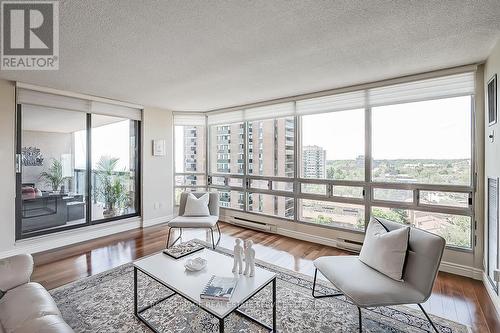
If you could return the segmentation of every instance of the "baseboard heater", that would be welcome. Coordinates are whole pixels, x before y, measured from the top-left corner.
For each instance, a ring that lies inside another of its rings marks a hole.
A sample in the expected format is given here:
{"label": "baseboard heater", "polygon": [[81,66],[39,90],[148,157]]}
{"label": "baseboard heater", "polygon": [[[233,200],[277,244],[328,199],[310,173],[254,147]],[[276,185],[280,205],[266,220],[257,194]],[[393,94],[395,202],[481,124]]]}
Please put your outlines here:
{"label": "baseboard heater", "polygon": [[363,244],[362,242],[355,241],[341,238],[337,238],[336,241],[336,247],[349,251],[359,253]]}
{"label": "baseboard heater", "polygon": [[268,224],[256,221],[238,217],[231,216],[233,217],[230,217],[230,222],[234,223],[234,224],[251,228],[265,231],[272,232],[273,230],[272,226]]}

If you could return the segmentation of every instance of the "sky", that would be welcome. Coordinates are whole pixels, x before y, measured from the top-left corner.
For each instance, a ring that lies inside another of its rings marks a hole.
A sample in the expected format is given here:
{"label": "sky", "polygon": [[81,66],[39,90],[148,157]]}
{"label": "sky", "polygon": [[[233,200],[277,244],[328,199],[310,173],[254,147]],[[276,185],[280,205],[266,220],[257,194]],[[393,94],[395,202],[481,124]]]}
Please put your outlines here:
{"label": "sky", "polygon": [[[469,96],[379,107],[372,108],[372,154],[374,159],[454,159],[471,158],[471,100]],[[304,116],[302,120],[303,126],[302,137],[303,145],[318,145],[327,150],[327,160],[342,159],[353,159],[360,155],[364,155],[364,110],[351,110],[324,114]]]}
{"label": "sky", "polygon": [[[126,171],[130,170],[130,120],[125,120],[98,127],[92,128],[92,166],[94,169],[101,156],[119,157],[119,160],[116,169],[117,171],[126,170]],[[80,169],[86,169],[85,161],[86,159],[85,152],[85,141],[86,131],[75,132],[75,168]]]}

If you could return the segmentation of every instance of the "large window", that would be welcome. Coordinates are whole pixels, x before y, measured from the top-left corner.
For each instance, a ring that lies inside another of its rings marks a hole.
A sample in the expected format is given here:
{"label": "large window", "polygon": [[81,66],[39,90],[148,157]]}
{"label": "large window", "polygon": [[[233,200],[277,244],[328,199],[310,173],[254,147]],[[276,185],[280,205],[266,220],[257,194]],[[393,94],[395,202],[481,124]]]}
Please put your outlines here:
{"label": "large window", "polygon": [[[138,109],[56,95],[47,94],[18,88],[17,123],[17,162],[16,239],[25,238],[138,215],[140,211],[139,160],[140,153],[139,128],[141,111]],[[131,116],[131,119],[113,115],[118,113]]]}
{"label": "large window", "polygon": [[429,231],[445,237],[448,246],[473,249],[474,195],[473,176],[474,172],[473,131],[474,73],[464,73],[404,83],[241,110],[209,114],[207,118],[209,138],[208,186],[220,194],[222,207],[331,228],[363,232],[371,216],[383,217]]}
{"label": "large window", "polygon": [[372,180],[380,182],[439,184],[464,185],[468,187],[471,183],[471,139],[471,122],[472,118],[471,107],[471,96],[457,97],[385,106],[372,108]]}

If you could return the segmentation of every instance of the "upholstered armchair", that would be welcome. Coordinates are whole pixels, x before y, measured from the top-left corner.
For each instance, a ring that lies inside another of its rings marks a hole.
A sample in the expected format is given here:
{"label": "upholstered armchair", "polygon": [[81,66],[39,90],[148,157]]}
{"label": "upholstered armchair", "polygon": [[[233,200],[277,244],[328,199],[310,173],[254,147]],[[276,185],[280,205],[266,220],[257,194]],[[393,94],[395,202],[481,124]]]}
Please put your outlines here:
{"label": "upholstered armchair", "polygon": [[[207,192],[182,192],[180,198],[179,209],[178,216],[173,219],[168,223],[169,229],[167,241],[167,248],[170,246],[175,244],[182,236],[182,229],[191,228],[208,229],[211,233],[212,246],[215,250],[216,245],[220,242],[221,234],[218,223],[219,217],[219,198],[217,192],[209,192],[209,200],[208,207],[210,214],[209,216],[183,216],[184,214],[188,195],[192,193],[195,197],[199,198]],[[170,239],[171,231],[176,228],[180,230],[179,236],[170,245]],[[214,228],[216,227],[219,235],[217,242],[214,242]]]}
{"label": "upholstered armchair", "polygon": [[[359,331],[362,332],[362,321],[361,308],[383,306],[407,304],[418,304],[435,331],[439,332],[421,304],[430,297],[435,279],[437,275],[445,245],[445,240],[440,236],[415,228],[411,227],[405,265],[403,271],[403,281],[397,281],[381,273],[360,261],[358,256],[334,256],[320,257],[314,261],[315,270],[312,295],[316,298],[331,297],[344,295],[358,307]],[[319,295],[315,293],[317,274],[318,270],[341,292],[329,295]],[[404,225],[382,219],[377,219],[389,231],[405,227]]]}

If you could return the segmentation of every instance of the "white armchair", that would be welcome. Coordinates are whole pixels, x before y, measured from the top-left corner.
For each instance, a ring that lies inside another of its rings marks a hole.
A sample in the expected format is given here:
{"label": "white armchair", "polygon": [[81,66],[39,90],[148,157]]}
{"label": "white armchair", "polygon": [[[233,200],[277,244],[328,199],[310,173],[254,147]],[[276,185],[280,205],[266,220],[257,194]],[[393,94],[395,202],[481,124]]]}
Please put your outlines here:
{"label": "white armchair", "polygon": [[[403,275],[403,281],[396,281],[381,273],[360,261],[358,256],[336,256],[320,257],[314,261],[315,270],[312,294],[315,298],[332,297],[344,295],[348,298],[358,307],[359,331],[362,332],[362,323],[361,308],[405,304],[417,304],[435,331],[439,332],[421,304],[430,297],[435,279],[437,275],[445,245],[445,240],[440,236],[415,228],[411,227]],[[316,295],[315,290],[318,269],[340,292],[329,295]],[[386,220],[377,218],[380,223],[389,231],[404,227],[404,225]]]}
{"label": "white armchair", "polygon": [[[209,229],[211,233],[212,245],[214,249],[219,244],[221,237],[220,229],[218,224],[219,214],[219,200],[218,193],[214,192],[209,192],[209,201],[208,205],[210,216],[183,216],[184,213],[188,195],[191,193],[198,198],[205,194],[205,192],[182,192],[180,198],[179,209],[178,216],[173,219],[168,223],[169,229],[167,241],[167,248],[172,245],[173,245],[179,240],[182,235],[182,229],[189,228]],[[180,230],[179,236],[170,245],[170,239],[171,231],[176,228]],[[217,228],[219,236],[217,242],[214,242],[214,227]]]}

